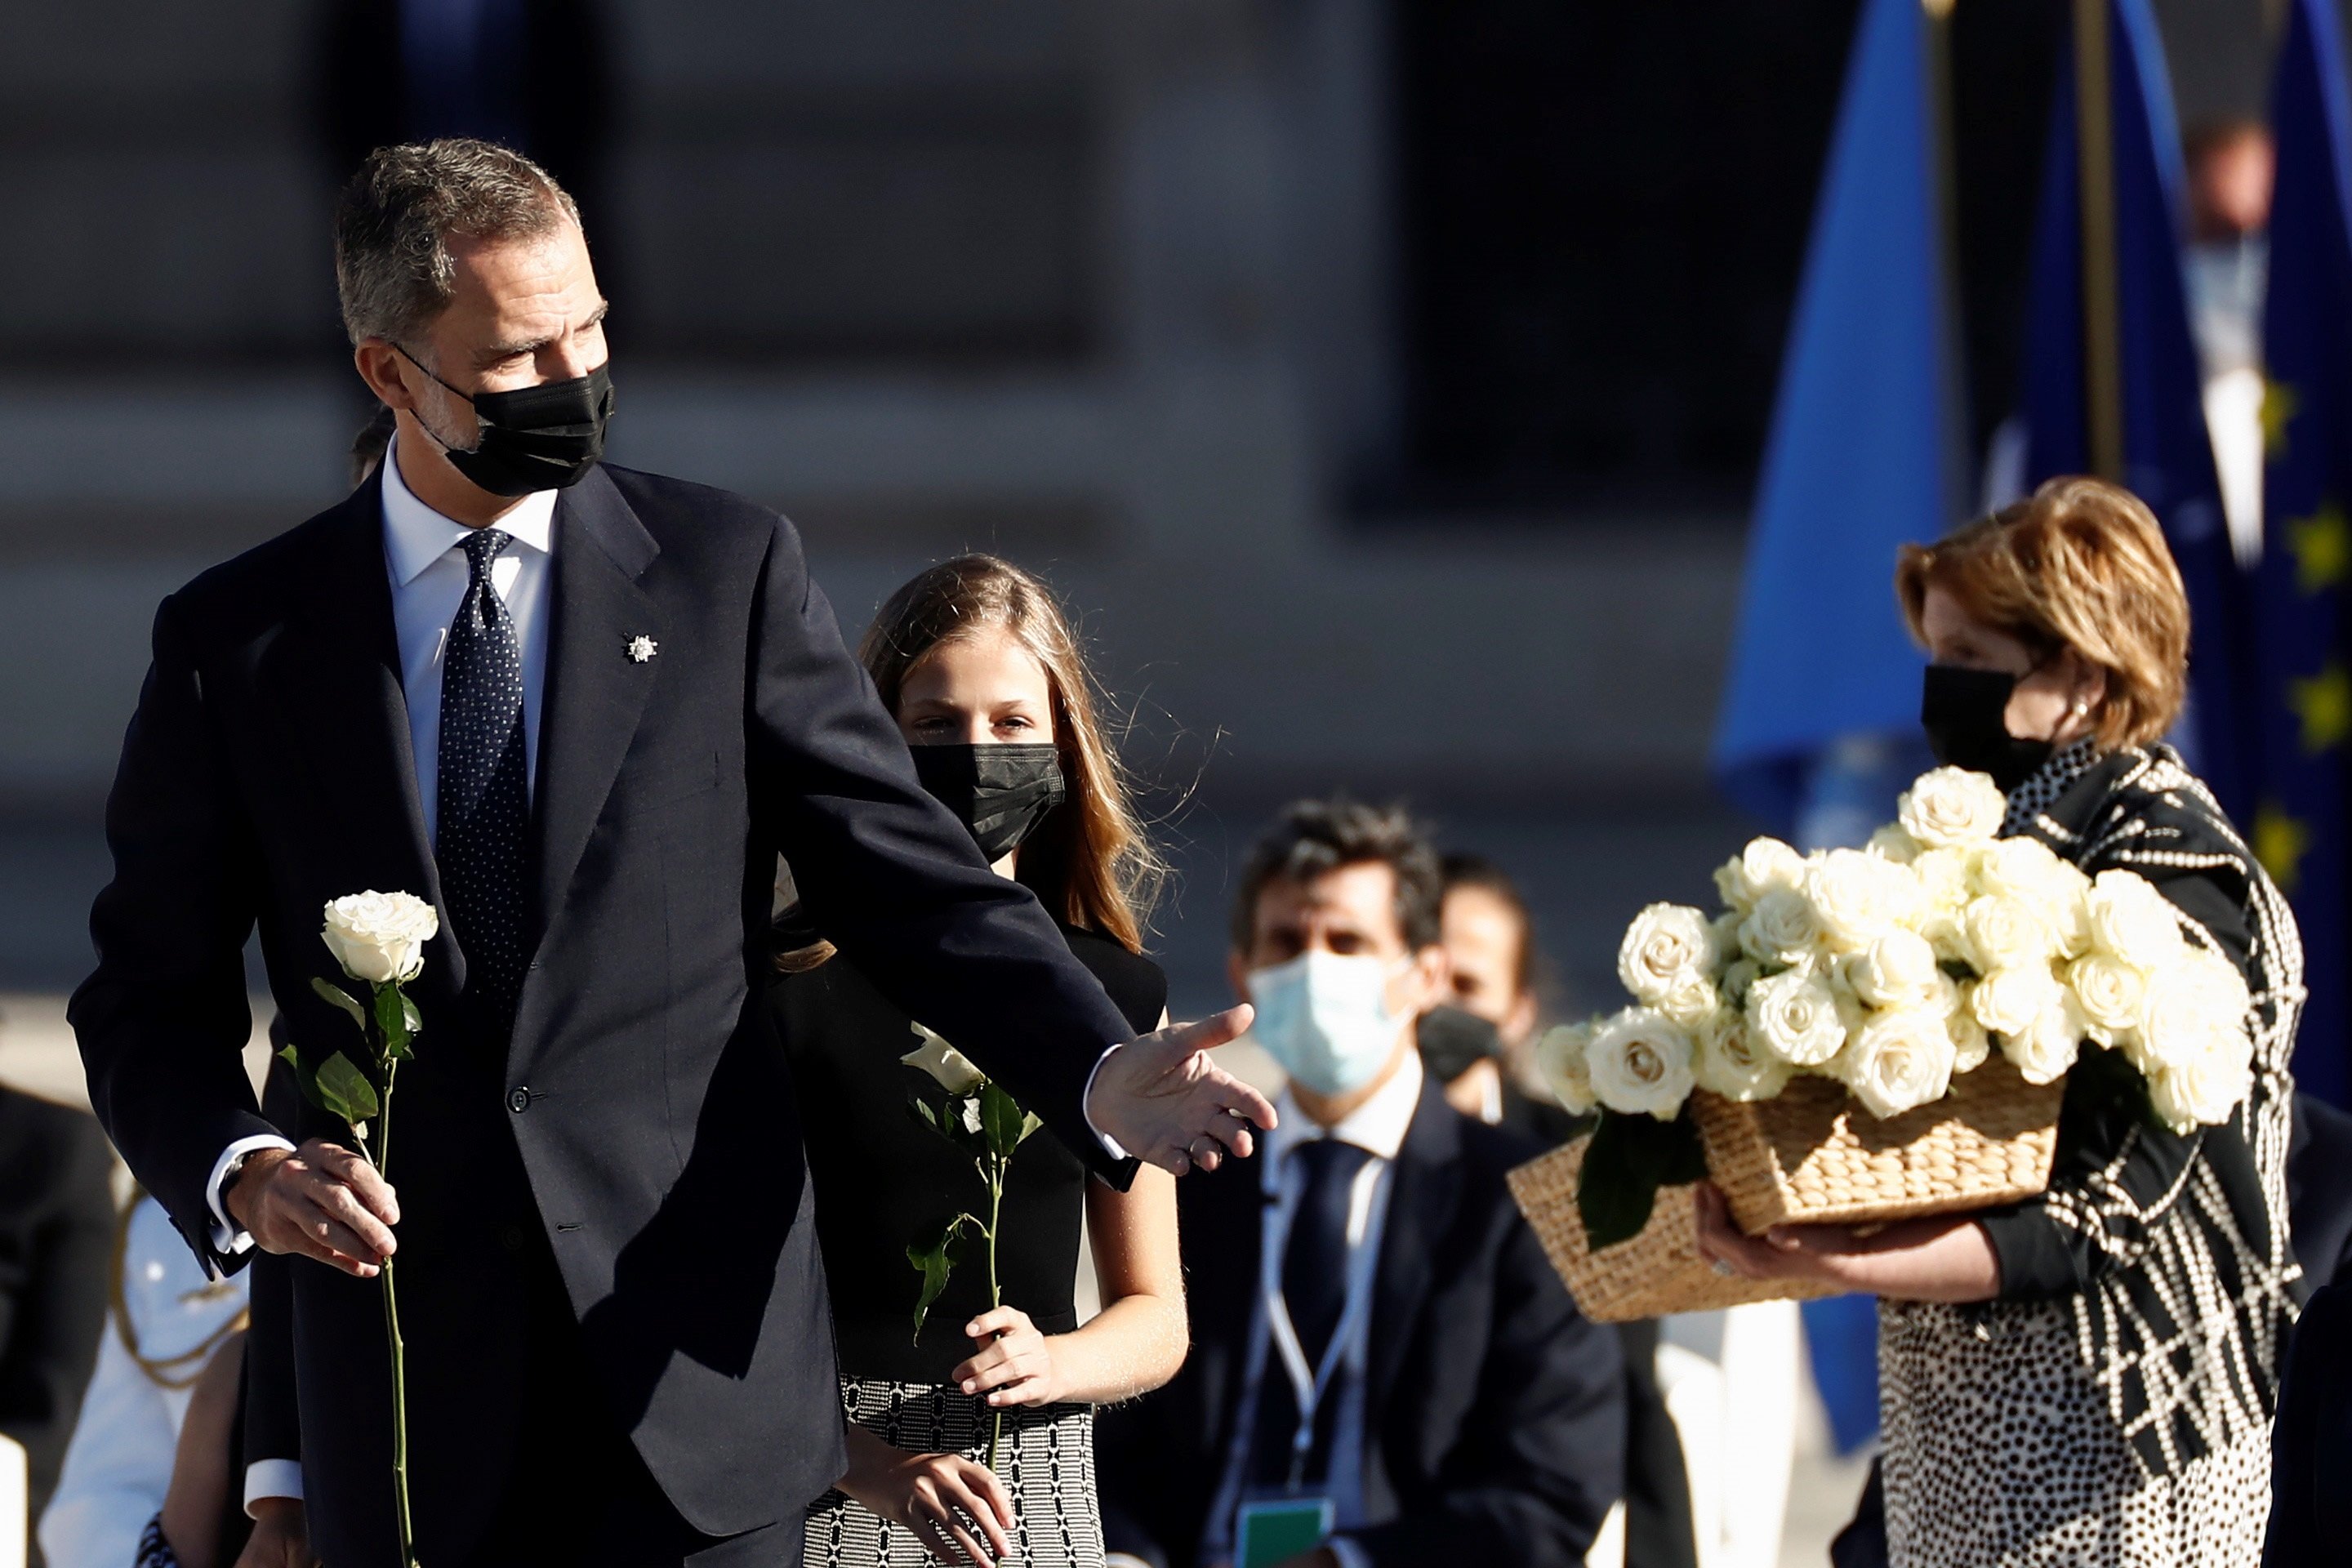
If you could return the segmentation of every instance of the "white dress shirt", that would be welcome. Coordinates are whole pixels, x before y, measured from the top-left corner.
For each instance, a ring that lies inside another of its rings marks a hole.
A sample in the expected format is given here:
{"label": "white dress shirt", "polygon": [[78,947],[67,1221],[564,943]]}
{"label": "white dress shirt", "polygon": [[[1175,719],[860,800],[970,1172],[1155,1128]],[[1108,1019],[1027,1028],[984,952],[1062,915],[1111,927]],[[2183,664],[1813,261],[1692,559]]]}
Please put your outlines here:
{"label": "white dress shirt", "polygon": [[[1277,1103],[1277,1127],[1267,1136],[1259,1174],[1267,1201],[1262,1221],[1261,1260],[1282,1257],[1303,1188],[1287,1156],[1309,1142],[1328,1138],[1354,1144],[1373,1155],[1354,1177],[1347,1229],[1350,1276],[1361,1262],[1376,1279],[1394,1161],[1418,1107],[1425,1077],[1418,1051],[1407,1050],[1396,1073],[1363,1104],[1328,1130],[1307,1117],[1286,1088]],[[1235,1513],[1244,1497],[1260,1389],[1267,1378],[1287,1375],[1275,1353],[1263,1292],[1256,1293],[1245,1348],[1244,1394],[1237,1407],[1224,1471],[1203,1539],[1202,1560],[1231,1554]],[[1344,1568],[1368,1568],[1369,1557],[1343,1531],[1364,1522],[1362,1488],[1366,1394],[1360,1377],[1337,1374],[1329,1396],[1338,1398],[1326,1490],[1335,1506],[1337,1534],[1328,1543]],[[1341,1368],[1362,1367],[1368,1361],[1370,1313],[1354,1313],[1349,1342],[1341,1349]]]}

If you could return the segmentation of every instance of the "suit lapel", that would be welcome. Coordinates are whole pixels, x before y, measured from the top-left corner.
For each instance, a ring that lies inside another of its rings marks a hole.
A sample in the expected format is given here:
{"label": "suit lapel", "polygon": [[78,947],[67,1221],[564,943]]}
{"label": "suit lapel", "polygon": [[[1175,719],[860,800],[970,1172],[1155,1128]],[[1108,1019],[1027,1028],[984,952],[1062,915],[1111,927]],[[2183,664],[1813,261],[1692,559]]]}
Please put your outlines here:
{"label": "suit lapel", "polygon": [[1433,1256],[1451,1226],[1460,1191],[1460,1124],[1433,1081],[1426,1084],[1393,1166],[1373,1297],[1367,1389],[1367,1432],[1377,1432],[1381,1405],[1393,1386],[1421,1308],[1431,1285]]}
{"label": "suit lapel", "polygon": [[[278,707],[292,742],[289,752],[310,771],[329,813],[326,824],[338,894],[369,889],[413,891],[439,905],[441,889],[425,829],[383,551],[380,481],[370,481],[320,521],[313,553],[300,574],[291,638],[276,652],[269,673],[284,697]],[[462,960],[450,940],[425,970],[428,989],[437,977],[454,992],[462,983]]]}
{"label": "suit lapel", "polygon": [[658,545],[600,468],[560,495],[554,519],[551,637],[536,791],[536,921],[541,941],[555,922],[592,831],[635,734],[656,679],[656,662],[628,658],[629,642],[643,635],[662,642],[667,621],[637,580],[660,552]]}

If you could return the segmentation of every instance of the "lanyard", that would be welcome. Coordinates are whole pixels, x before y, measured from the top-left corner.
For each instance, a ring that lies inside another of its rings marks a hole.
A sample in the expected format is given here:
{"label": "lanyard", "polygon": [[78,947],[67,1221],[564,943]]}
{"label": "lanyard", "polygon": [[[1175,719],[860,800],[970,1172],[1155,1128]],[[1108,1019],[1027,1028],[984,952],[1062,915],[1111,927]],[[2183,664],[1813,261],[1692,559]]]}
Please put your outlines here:
{"label": "lanyard", "polygon": [[[1287,1489],[1295,1494],[1302,1486],[1305,1465],[1312,1448],[1318,1413],[1344,1360],[1352,1375],[1363,1373],[1360,1327],[1370,1310],[1376,1249],[1360,1241],[1349,1249],[1343,1309],[1317,1367],[1310,1371],[1281,1290],[1281,1276],[1289,1232],[1302,1197],[1303,1166],[1286,1163],[1284,1216],[1276,1235],[1261,1252],[1261,1289],[1271,1338],[1292,1385],[1299,1419],[1293,1439]],[[1379,1164],[1369,1179],[1375,1184],[1381,1179]]]}

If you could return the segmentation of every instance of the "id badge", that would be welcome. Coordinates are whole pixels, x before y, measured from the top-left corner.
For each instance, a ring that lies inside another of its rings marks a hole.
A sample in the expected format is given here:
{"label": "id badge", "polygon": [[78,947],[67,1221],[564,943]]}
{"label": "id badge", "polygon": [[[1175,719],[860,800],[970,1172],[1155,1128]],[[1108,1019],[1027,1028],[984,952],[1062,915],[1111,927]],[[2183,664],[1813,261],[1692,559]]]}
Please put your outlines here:
{"label": "id badge", "polygon": [[1335,1521],[1335,1505],[1331,1499],[1307,1495],[1243,1501],[1237,1513],[1234,1568],[1268,1568],[1318,1547],[1330,1535]]}

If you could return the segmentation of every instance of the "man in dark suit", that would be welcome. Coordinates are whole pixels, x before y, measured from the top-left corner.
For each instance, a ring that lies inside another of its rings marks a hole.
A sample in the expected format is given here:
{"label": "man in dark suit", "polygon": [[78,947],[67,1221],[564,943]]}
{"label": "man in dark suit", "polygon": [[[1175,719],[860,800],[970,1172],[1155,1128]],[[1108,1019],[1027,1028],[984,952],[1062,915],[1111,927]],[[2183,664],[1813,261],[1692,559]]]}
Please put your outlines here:
{"label": "man in dark suit", "polygon": [[1194,1350],[1166,1390],[1100,1417],[1099,1471],[1110,1547],[1162,1568],[1234,1562],[1243,1536],[1294,1518],[1301,1504],[1330,1503],[1328,1537],[1291,1558],[1297,1568],[1395,1568],[1438,1562],[1563,1568],[1580,1562],[1620,1491],[1624,1419],[1622,1369],[1612,1336],[1580,1319],[1507,1192],[1504,1173],[1536,1151],[1515,1135],[1456,1112],[1420,1067],[1412,1021],[1444,987],[1436,858],[1402,814],[1339,801],[1295,805],[1252,854],[1238,891],[1231,963],[1235,986],[1259,1005],[1256,1037],[1289,1073],[1279,1126],[1261,1157],[1183,1184],[1178,1197]]}
{"label": "man in dark suit", "polygon": [[[104,1321],[116,1216],[110,1187],[112,1159],[101,1131],[89,1115],[0,1086],[0,1433],[24,1446],[27,1462],[29,1520],[38,1520],[54,1489],[95,1362]],[[37,1568],[42,1560],[35,1543],[29,1562]]]}
{"label": "man in dark suit", "polygon": [[[71,1008],[100,1120],[201,1258],[234,1268],[251,1246],[294,1256],[289,1320],[311,1543],[338,1568],[393,1562],[390,1380],[377,1271],[398,1245],[416,1542],[434,1568],[523,1562],[747,1564],[798,1562],[801,1510],[843,1470],[841,1411],[793,1089],[758,994],[778,854],[828,936],[1115,1182],[1136,1155],[1180,1172],[1242,1152],[1272,1109],[1201,1055],[1246,1023],[1240,1014],[1138,1040],[1028,891],[991,873],[968,831],[920,787],[896,728],[843,643],[787,521],[736,496],[598,463],[612,403],[599,292],[573,205],[541,169],[502,147],[461,140],[379,150],[347,188],[337,216],[337,277],[358,371],[399,424],[379,473],[345,501],[167,598],[108,812],[116,873],[91,918],[100,962]],[[257,924],[275,1001],[294,1040],[321,1052],[350,1043],[352,1024],[310,990],[333,966],[318,933],[327,900],[370,889],[426,897],[442,920],[413,992],[426,1028],[399,1082],[397,1194],[316,1110],[283,1131],[257,1110],[238,1056],[249,1028],[239,951]]]}

